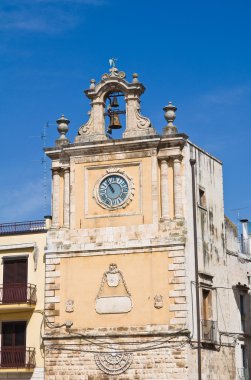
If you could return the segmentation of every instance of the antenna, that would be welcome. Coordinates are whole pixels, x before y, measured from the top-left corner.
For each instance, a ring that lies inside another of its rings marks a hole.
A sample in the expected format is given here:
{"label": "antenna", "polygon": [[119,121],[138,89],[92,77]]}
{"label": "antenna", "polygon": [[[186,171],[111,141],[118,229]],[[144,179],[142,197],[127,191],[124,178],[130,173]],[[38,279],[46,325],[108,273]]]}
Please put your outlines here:
{"label": "antenna", "polygon": [[44,215],[48,214],[47,213],[48,207],[48,199],[47,195],[48,189],[47,167],[47,157],[45,154],[44,150],[46,146],[47,140],[47,130],[49,126],[49,122],[48,122],[44,124],[42,131],[41,136],[43,151],[43,156],[41,161],[43,168],[43,199]]}
{"label": "antenna", "polygon": [[44,125],[42,131],[41,136],[40,136],[42,141],[43,155],[41,162],[43,169],[43,203],[44,215],[47,215],[49,207],[48,202],[48,161],[47,157],[45,153],[45,149],[47,144],[47,131],[50,125],[51,126],[55,126],[56,124],[49,123],[49,121],[47,121]]}

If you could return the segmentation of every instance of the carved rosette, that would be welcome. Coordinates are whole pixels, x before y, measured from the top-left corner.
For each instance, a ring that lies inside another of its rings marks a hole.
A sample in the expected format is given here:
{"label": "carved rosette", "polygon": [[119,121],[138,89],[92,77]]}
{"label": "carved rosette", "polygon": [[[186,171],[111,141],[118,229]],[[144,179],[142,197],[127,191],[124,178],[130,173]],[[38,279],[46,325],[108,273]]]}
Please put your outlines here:
{"label": "carved rosette", "polygon": [[132,353],[118,352],[113,352],[109,353],[105,353],[95,354],[95,360],[96,364],[100,370],[109,375],[118,375],[124,373],[130,366],[132,362],[133,357]]}
{"label": "carved rosette", "polygon": [[[106,174],[100,178],[97,182],[94,187],[93,196],[95,199],[98,205],[105,209],[110,210],[114,210],[124,208],[131,202],[134,196],[135,192],[135,187],[133,179],[127,175],[125,171],[119,168],[110,168],[106,170]],[[100,197],[99,190],[100,184],[108,177],[112,175],[112,174],[116,174],[123,178],[127,183],[128,185],[128,193],[122,204],[116,205],[112,205],[108,206],[103,202],[102,201]]]}

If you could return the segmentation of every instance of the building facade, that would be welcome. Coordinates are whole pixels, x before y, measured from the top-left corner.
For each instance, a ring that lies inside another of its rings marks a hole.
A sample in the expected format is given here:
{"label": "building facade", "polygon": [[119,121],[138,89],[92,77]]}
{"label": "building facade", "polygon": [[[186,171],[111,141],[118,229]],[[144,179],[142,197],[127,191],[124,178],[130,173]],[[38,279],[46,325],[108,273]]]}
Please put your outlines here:
{"label": "building facade", "polygon": [[[47,380],[67,379],[86,380],[109,379],[248,379],[251,364],[250,355],[250,254],[240,253],[235,226],[224,217],[222,174],[222,163],[192,143],[184,133],[179,133],[174,125],[176,107],[170,103],[164,108],[167,124],[161,136],[157,134],[149,119],[140,113],[140,98],[145,89],[135,73],[130,83],[125,78],[125,73],[118,70],[113,63],[109,73],[103,75],[99,83],[93,80],[85,94],[91,101],[90,118],[80,128],[74,142],[70,143],[66,137],[69,121],[63,115],[57,122],[60,135],[54,147],[45,149],[52,162],[52,227],[47,233],[45,309],[46,321],[44,338],[45,354],[45,371]],[[121,118],[126,125],[121,137],[112,140],[110,134],[121,128]],[[122,102],[126,110],[119,109]]]}
{"label": "building facade", "polygon": [[0,379],[4,380],[11,379],[15,379],[19,380],[24,379],[40,380],[44,379],[44,353],[42,340],[44,320],[44,280],[45,276],[44,253],[44,248],[46,244],[46,232],[50,225],[50,217],[44,220],[25,222],[0,224],[0,276],[1,280],[0,291]]}
{"label": "building facade", "polygon": [[251,358],[251,307],[250,296],[251,274],[250,225],[248,220],[242,220],[242,233],[240,242],[236,226],[224,216],[222,170],[221,162],[191,142],[186,134],[179,132],[174,124],[176,107],[170,102],[164,109],[166,124],[161,134],[157,134],[149,119],[140,113],[140,101],[145,89],[135,73],[129,83],[124,72],[119,71],[112,60],[110,71],[97,83],[93,79],[84,94],[91,100],[90,119],[78,129],[74,142],[70,143],[67,137],[69,121],[63,116],[57,120],[59,135],[54,146],[45,150],[52,163],[52,220],[0,225],[1,285],[0,300],[0,379],[93,380],[156,380],[161,379],[246,380],[250,378]]}

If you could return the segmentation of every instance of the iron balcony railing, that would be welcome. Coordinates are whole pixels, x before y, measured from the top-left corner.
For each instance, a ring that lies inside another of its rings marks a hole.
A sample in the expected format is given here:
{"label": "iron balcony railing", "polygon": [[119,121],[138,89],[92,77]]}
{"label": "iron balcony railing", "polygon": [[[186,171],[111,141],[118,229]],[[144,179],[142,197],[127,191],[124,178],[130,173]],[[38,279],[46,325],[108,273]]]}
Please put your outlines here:
{"label": "iron balcony railing", "polygon": [[45,220],[37,220],[35,221],[18,222],[14,223],[6,223],[0,224],[0,235],[20,234],[23,233],[32,233],[44,231],[46,230],[46,227]]}
{"label": "iron balcony railing", "polygon": [[0,304],[10,304],[21,303],[36,304],[37,300],[36,291],[36,285],[29,284],[20,284],[17,283],[13,284],[8,284],[0,285]]}
{"label": "iron balcony railing", "polygon": [[20,347],[9,347],[11,348],[6,347],[2,347],[0,353],[0,367],[3,368],[25,368],[30,369],[35,368],[36,363],[35,360],[35,348],[27,347],[26,348]]}
{"label": "iron balcony railing", "polygon": [[201,320],[202,328],[202,338],[203,340],[208,342],[215,343],[217,340],[217,325],[216,321],[208,320]]}

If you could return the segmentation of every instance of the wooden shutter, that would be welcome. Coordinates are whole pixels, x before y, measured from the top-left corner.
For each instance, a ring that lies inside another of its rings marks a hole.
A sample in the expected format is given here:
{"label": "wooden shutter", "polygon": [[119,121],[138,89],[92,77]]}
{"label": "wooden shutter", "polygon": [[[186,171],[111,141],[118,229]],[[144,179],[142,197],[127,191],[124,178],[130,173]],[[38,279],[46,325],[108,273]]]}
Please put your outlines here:
{"label": "wooden shutter", "polygon": [[1,358],[1,366],[4,367],[14,368],[15,367],[25,367],[26,339],[26,322],[22,321],[17,322],[2,322],[2,345],[1,349],[2,353]]}
{"label": "wooden shutter", "polygon": [[18,259],[4,259],[3,281],[3,284],[27,284],[27,276],[28,262],[27,258],[22,258]]}
{"label": "wooden shutter", "polygon": [[3,279],[3,303],[14,303],[27,302],[27,282],[28,262],[27,258],[4,258]]}

